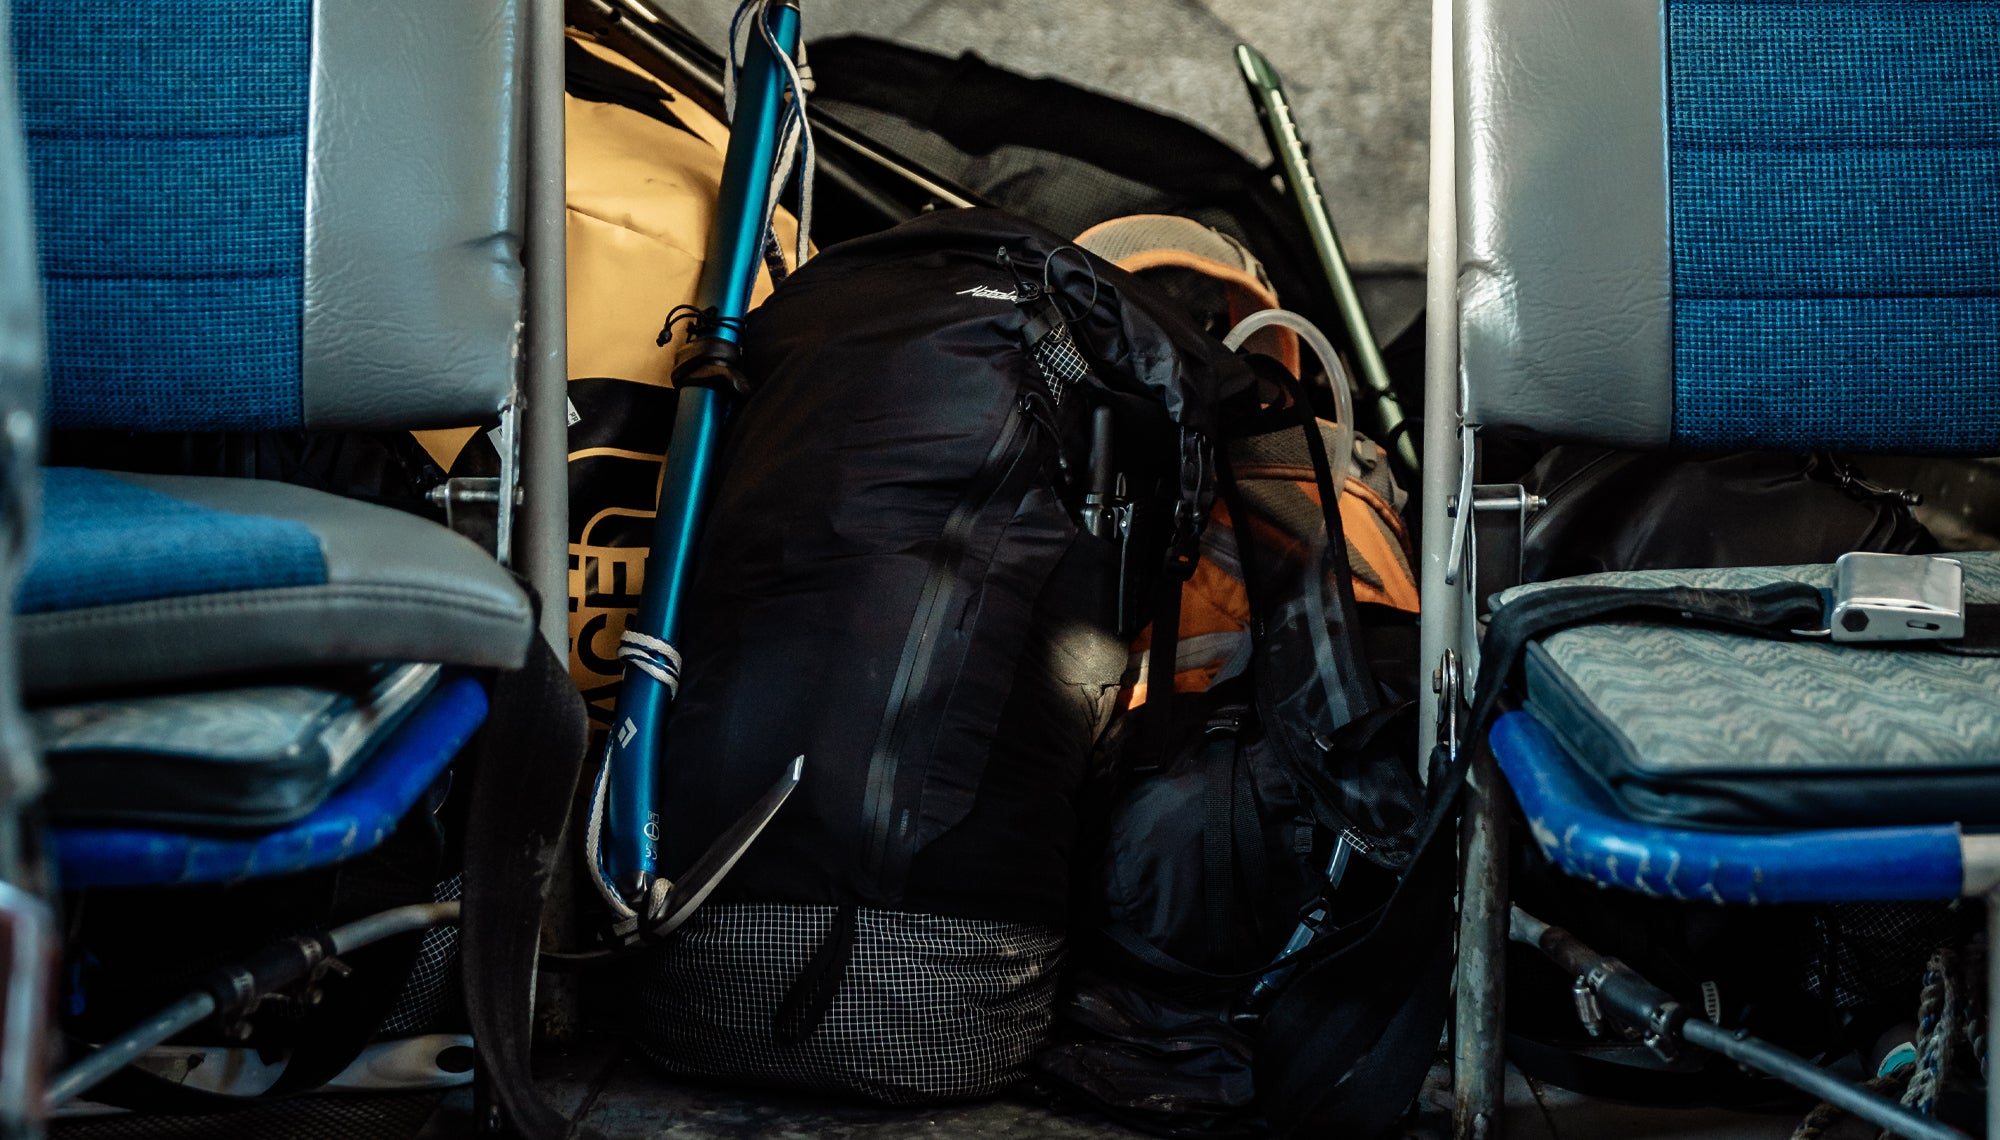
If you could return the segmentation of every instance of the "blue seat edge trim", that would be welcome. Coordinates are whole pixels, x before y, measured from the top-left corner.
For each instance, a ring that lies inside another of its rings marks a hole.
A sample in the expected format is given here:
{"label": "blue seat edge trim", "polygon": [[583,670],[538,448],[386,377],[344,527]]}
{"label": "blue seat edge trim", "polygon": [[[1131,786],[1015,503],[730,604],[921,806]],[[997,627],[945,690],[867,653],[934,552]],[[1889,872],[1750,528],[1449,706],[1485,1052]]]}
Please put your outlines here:
{"label": "blue seat edge trim", "polygon": [[1959,899],[1963,880],[1959,827],[1955,824],[1756,833],[1684,830],[1639,823],[1624,817],[1578,768],[1554,734],[1527,712],[1510,712],[1496,722],[1489,741],[1526,818],[1536,845],[1568,875],[1642,894],[1732,904],[1762,904]]}
{"label": "blue seat edge trim", "polygon": [[68,889],[238,882],[298,872],[351,859],[379,845],[435,781],[486,718],[489,706],[485,689],[473,678],[463,676],[447,679],[386,741],[353,779],[310,816],[286,828],[259,836],[193,835],[125,828],[67,827],[53,829],[52,842],[59,886]]}

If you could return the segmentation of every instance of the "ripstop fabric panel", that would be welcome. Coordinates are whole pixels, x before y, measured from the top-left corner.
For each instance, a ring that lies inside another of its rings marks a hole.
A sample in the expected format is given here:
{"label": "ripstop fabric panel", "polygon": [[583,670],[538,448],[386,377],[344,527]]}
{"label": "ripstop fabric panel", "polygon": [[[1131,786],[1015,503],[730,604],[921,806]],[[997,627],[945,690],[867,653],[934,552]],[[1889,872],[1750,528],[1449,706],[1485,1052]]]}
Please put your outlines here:
{"label": "ripstop fabric panel", "polygon": [[292,520],[224,512],[180,500],[97,471],[77,468],[50,468],[43,471],[43,512],[32,562],[17,593],[17,610],[25,614],[55,612],[160,598],[322,584],[328,579],[321,542],[309,527]]}
{"label": "ripstop fabric panel", "polygon": [[1701,449],[1836,447],[1990,454],[2000,451],[2000,82],[2000,3],[1995,0],[1668,0],[1676,445]]}
{"label": "ripstop fabric panel", "polygon": [[154,3],[80,6],[45,0],[12,0],[13,31],[49,315],[52,427],[196,430],[279,428],[299,425],[304,224],[312,10],[311,0],[273,0],[258,5]]}

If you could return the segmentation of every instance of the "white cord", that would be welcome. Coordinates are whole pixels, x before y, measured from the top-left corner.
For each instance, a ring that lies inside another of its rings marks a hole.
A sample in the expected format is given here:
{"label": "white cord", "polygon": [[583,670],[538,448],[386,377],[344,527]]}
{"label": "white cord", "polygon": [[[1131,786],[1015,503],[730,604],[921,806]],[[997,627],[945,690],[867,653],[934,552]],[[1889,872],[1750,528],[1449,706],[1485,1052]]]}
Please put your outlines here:
{"label": "white cord", "polygon": [[679,650],[664,640],[627,628],[621,634],[617,656],[619,660],[637,668],[666,687],[670,698],[677,697],[683,660]]}
{"label": "white cord", "polygon": [[816,156],[805,105],[813,86],[802,35],[795,58],[780,50],[770,29],[768,18],[772,0],[744,0],[732,20],[725,72],[725,111],[734,127],[737,72],[749,45],[748,35],[754,30],[784,73],[789,99],[781,114],[778,128],[776,157],[763,219],[763,232],[771,234],[778,203],[796,165],[800,188],[793,268],[803,265],[809,256]]}
{"label": "white cord", "polygon": [[584,840],[584,859],[591,872],[591,878],[604,902],[621,921],[634,918],[636,913],[618,893],[603,871],[602,854],[603,825],[608,803],[609,748],[605,760],[600,766],[595,781],[592,806],[588,819]]}
{"label": "white cord", "polygon": [[[595,780],[591,809],[584,838],[585,858],[598,892],[608,906],[621,920],[634,918],[637,913],[620,895],[603,871],[602,850],[604,819],[608,809],[608,780],[611,750],[607,747],[605,763],[601,764]],[[618,654],[619,660],[641,671],[668,688],[670,698],[677,696],[682,659],[680,653],[666,641],[628,628],[621,633]]]}
{"label": "white cord", "polygon": [[[805,106],[813,84],[804,63],[805,53],[803,34],[799,38],[796,60],[780,50],[770,31],[768,20],[760,17],[758,27],[772,57],[785,72],[786,84],[791,96],[781,121],[778,158],[773,174],[766,216],[767,233],[774,217],[779,197],[790,176],[795,158],[798,164],[800,195],[794,268],[804,264],[809,253],[808,240],[811,224],[815,153]],[[770,0],[763,0],[767,10]]]}

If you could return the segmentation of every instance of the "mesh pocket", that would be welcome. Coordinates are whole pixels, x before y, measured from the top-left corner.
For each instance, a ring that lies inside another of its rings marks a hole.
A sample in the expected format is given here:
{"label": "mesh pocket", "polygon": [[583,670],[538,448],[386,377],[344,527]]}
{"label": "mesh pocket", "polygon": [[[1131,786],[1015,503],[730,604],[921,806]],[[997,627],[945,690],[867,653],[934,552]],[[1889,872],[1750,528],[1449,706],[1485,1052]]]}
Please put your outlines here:
{"label": "mesh pocket", "polygon": [[1930,954],[1940,947],[1960,942],[1969,933],[1967,912],[1948,903],[1875,902],[1828,906],[1813,918],[1817,943],[1808,961],[1805,983],[1809,992],[1845,1011],[1877,1002],[1912,1008]]}

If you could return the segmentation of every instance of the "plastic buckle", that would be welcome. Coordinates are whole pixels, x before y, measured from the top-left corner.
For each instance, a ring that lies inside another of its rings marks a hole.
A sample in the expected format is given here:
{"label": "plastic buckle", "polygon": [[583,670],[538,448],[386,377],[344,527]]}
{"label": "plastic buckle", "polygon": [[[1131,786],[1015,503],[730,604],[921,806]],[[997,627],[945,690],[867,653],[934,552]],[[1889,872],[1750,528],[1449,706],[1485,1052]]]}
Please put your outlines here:
{"label": "plastic buckle", "polygon": [[1938,556],[1898,555],[1853,552],[1841,556],[1836,563],[1834,588],[1827,622],[1830,638],[1836,642],[1885,642],[1958,639],[1964,637],[1965,619],[1962,565],[1955,560]]}

